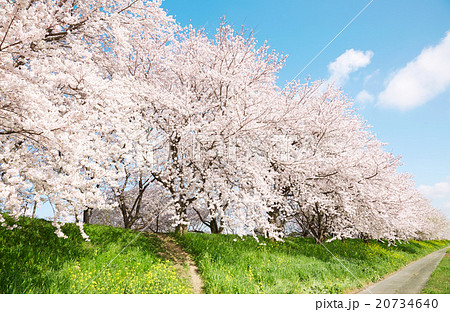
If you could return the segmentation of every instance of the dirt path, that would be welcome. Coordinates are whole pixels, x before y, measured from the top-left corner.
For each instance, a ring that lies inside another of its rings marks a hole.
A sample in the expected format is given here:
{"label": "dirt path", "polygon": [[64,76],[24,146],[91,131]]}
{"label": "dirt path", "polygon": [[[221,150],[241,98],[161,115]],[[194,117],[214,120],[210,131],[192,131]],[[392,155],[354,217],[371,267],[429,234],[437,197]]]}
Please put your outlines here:
{"label": "dirt path", "polygon": [[194,262],[191,258],[180,246],[176,244],[175,240],[171,237],[167,235],[161,234],[157,234],[158,238],[160,238],[163,243],[167,253],[161,253],[160,255],[165,258],[167,258],[175,263],[175,265],[181,272],[185,272],[184,269],[184,265],[188,265],[188,278],[190,279],[194,294],[199,294],[203,293],[203,282],[198,272],[198,268]]}
{"label": "dirt path", "polygon": [[447,247],[434,252],[425,257],[410,264],[403,269],[382,281],[372,285],[359,293],[360,294],[419,294],[425,286],[432,273],[440,262],[443,257],[444,257]]}

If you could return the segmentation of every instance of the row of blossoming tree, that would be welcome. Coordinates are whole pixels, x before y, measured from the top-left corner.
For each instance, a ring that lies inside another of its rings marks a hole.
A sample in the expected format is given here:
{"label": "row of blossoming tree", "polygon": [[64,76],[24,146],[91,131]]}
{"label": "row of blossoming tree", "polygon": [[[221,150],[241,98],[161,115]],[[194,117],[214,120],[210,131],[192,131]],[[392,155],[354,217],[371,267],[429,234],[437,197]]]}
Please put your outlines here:
{"label": "row of blossoming tree", "polygon": [[399,159],[386,151],[339,89],[316,82],[292,82],[281,88],[275,83],[286,58],[268,49],[267,44],[258,44],[252,34],[244,29],[237,31],[222,20],[213,38],[192,27],[182,27],[155,2],[122,0],[16,0],[0,0],[0,201],[2,226],[14,228],[14,220],[43,204],[52,205],[56,235],[64,237],[60,227],[62,222],[75,219],[84,238],[83,222],[105,223],[128,228],[142,228],[183,233],[191,229],[201,229],[213,233],[261,234],[276,238],[292,233],[313,236],[319,243],[329,238],[366,238],[395,240],[443,238],[449,222],[418,193],[410,176],[397,171]]}

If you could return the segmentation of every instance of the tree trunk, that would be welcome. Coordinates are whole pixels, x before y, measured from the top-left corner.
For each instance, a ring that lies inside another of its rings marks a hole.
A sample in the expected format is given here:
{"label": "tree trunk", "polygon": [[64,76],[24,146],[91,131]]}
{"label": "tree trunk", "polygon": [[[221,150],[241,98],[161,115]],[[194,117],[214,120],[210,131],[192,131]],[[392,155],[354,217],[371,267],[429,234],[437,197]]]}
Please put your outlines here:
{"label": "tree trunk", "polygon": [[370,242],[370,236],[368,234],[364,233],[363,233],[361,235],[362,240],[363,238],[364,243],[369,244]]}
{"label": "tree trunk", "polygon": [[32,218],[34,219],[35,218],[35,214],[37,206],[37,204],[38,203],[34,202],[32,213]]}
{"label": "tree trunk", "polygon": [[268,212],[268,219],[269,223],[273,225],[277,225],[277,220],[280,214],[279,209],[276,204],[271,206],[272,210]]}
{"label": "tree trunk", "polygon": [[183,234],[187,233],[187,211],[186,204],[184,200],[179,200],[178,205],[179,203],[179,208],[176,209],[176,212],[178,216],[182,223],[178,224],[175,228],[175,233],[182,235],[185,235]]}
{"label": "tree trunk", "polygon": [[213,218],[212,218],[210,222],[210,227],[211,233],[216,234],[221,234],[223,230],[223,228],[221,227],[219,227],[217,219]]}
{"label": "tree trunk", "polygon": [[156,218],[156,233],[159,233],[159,217],[160,219],[159,213]]}
{"label": "tree trunk", "polygon": [[92,208],[89,208],[83,211],[83,220],[84,224],[88,224],[90,223],[90,219],[92,212]]}
{"label": "tree trunk", "polygon": [[127,212],[126,207],[123,207],[121,204],[120,209],[122,213],[124,228],[129,229],[131,228],[130,219]]}
{"label": "tree trunk", "polygon": [[187,234],[187,225],[185,224],[178,224],[175,229],[175,233],[177,234],[184,235],[186,232]]}
{"label": "tree trunk", "polygon": [[283,233],[284,227],[286,223],[286,221],[282,214],[280,210],[280,204],[275,203],[277,204],[272,205],[272,209],[268,214],[268,220],[270,224],[274,226],[276,232],[281,233]]}
{"label": "tree trunk", "polygon": [[324,215],[320,210],[319,204],[317,201],[315,204],[315,210],[317,218],[316,229],[317,227],[316,232],[314,236],[316,244],[321,244],[325,242],[327,234],[326,232],[326,228],[325,224]]}
{"label": "tree trunk", "polygon": [[317,233],[314,237],[316,245],[317,244],[321,244],[325,242],[326,238],[326,234],[322,229],[318,229]]}

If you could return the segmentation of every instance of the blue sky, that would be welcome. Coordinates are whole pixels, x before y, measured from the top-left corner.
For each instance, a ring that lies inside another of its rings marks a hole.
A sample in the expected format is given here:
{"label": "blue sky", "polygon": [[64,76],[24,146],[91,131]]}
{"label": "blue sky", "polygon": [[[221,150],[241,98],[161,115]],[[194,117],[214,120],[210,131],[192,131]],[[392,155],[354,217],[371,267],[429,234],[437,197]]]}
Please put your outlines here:
{"label": "blue sky", "polygon": [[[388,143],[387,150],[401,156],[404,164],[400,170],[413,174],[417,186],[432,202],[435,207],[444,211],[450,218],[450,33],[450,0],[374,0],[368,7],[297,79],[303,80],[309,76],[313,80],[334,78],[359,109],[359,114],[373,126],[373,130],[381,141]],[[182,25],[190,24],[198,28],[204,27],[208,33],[213,34],[221,16],[225,16],[236,29],[243,25],[254,30],[256,38],[261,42],[267,40],[270,46],[278,52],[289,55],[284,69],[279,73],[279,86],[291,81],[371,0],[307,0],[298,1],[290,0],[264,1],[248,0],[209,1],[205,0],[165,0],[162,5]]]}

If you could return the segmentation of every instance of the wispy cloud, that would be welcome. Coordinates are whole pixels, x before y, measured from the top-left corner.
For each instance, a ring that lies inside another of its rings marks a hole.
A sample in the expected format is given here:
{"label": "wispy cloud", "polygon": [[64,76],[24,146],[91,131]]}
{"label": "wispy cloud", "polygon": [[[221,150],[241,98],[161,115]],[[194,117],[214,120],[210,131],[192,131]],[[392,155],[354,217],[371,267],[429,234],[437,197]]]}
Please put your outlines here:
{"label": "wispy cloud", "polygon": [[364,52],[359,50],[348,49],[333,62],[328,65],[328,70],[330,74],[328,81],[337,85],[342,86],[348,79],[350,74],[356,71],[361,68],[365,67],[370,63],[373,56],[373,52],[369,50]]}
{"label": "wispy cloud", "polygon": [[436,208],[440,208],[449,218],[450,216],[450,175],[445,180],[434,184],[435,185],[420,185],[418,188],[421,193],[427,198],[431,200]]}
{"label": "wispy cloud", "polygon": [[365,90],[361,90],[363,91],[359,92],[355,99],[356,102],[362,104],[372,103],[374,100],[374,96]]}
{"label": "wispy cloud", "polygon": [[365,84],[369,83],[372,79],[376,78],[380,73],[380,69],[378,69],[373,72],[369,74],[364,77],[364,84]]}
{"label": "wispy cloud", "polygon": [[396,108],[402,110],[412,109],[421,105],[432,99],[450,87],[450,30],[443,39],[435,46],[424,49],[413,61],[409,62],[406,66],[395,73],[388,83],[386,89],[379,94],[378,103],[382,106]]}

